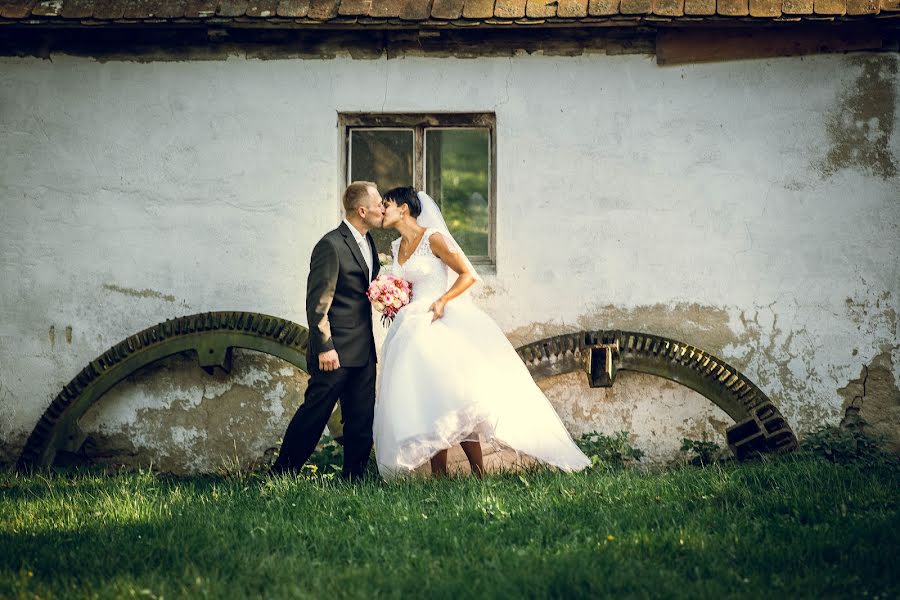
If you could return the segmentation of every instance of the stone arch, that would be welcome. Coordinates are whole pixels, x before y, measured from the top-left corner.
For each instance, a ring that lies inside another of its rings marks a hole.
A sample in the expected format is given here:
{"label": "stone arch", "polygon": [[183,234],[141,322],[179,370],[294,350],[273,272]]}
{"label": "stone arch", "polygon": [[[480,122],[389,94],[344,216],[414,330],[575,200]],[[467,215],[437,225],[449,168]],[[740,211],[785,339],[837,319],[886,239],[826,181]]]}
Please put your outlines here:
{"label": "stone arch", "polygon": [[[290,321],[259,313],[226,311],[204,313],[167,320],[128,337],[92,361],[62,389],[43,414],[26,442],[18,461],[18,468],[50,467],[59,451],[77,452],[86,438],[77,420],[109,389],[144,366],[182,352],[196,352],[200,367],[211,374],[216,367],[230,372],[234,347],[258,351],[278,357],[306,372],[307,328]],[[758,387],[736,369],[713,355],[693,346],[652,334],[612,330],[597,330],[560,335],[523,345],[515,349],[535,379],[587,368],[589,382],[593,383],[589,357],[601,355],[607,371],[605,385],[612,385],[617,370],[630,370],[662,377],[693,389],[717,405],[737,423],[725,431],[729,446],[739,459],[759,452],[788,450],[797,446],[796,437],[776,407]],[[335,415],[328,424],[339,428],[339,415]]]}
{"label": "stone arch", "polygon": [[290,321],[259,313],[226,311],[203,313],[167,320],[130,336],[93,360],[64,387],[45,411],[26,442],[18,461],[19,469],[51,466],[59,451],[77,452],[86,438],[78,424],[78,419],[104,394],[122,380],[146,365],[183,352],[196,352],[200,367],[211,374],[216,367],[230,372],[234,347],[258,351],[280,358],[305,371],[308,334],[307,328]]}
{"label": "stone arch", "polygon": [[[762,390],[735,368],[716,356],[689,344],[647,333],[612,330],[596,330],[559,335],[520,346],[516,351],[535,379],[585,369],[591,386],[612,386],[617,370],[629,370],[657,376],[683,385],[699,393],[718,406],[736,422],[726,430],[726,439],[731,450],[740,459],[762,452],[791,450],[797,446],[796,436],[777,408]],[[598,373],[597,360],[604,362]]]}

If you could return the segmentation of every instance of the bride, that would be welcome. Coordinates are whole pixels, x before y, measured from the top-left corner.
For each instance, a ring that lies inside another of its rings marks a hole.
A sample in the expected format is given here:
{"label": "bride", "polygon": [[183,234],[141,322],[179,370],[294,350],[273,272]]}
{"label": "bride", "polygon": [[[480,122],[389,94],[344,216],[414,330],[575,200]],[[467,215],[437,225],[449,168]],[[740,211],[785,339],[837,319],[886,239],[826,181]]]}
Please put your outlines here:
{"label": "bride", "polygon": [[382,351],[382,367],[377,396],[373,429],[378,470],[385,479],[408,473],[430,460],[433,474],[447,474],[447,448],[460,443],[474,474],[481,477],[484,471],[481,443],[510,449],[566,471],[578,471],[590,465],[590,460],[577,448],[559,418],[498,326],[469,300],[466,291],[479,277],[449,232],[437,204],[426,194],[407,187],[392,189],[383,195],[385,210],[383,227],[396,229],[401,236],[392,243],[392,273],[412,283],[412,301],[400,310],[387,334]]}

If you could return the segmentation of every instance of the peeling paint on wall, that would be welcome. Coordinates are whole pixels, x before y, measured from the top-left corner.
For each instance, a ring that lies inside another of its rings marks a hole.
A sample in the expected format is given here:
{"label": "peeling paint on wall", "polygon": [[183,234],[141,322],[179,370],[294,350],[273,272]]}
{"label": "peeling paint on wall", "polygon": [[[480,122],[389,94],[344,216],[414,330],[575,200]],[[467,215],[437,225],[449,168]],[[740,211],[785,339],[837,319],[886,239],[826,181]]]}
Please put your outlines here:
{"label": "peeling paint on wall", "polygon": [[885,347],[868,365],[864,365],[858,378],[850,381],[848,385],[838,390],[844,401],[843,410],[853,407],[859,409],[859,415],[865,422],[867,432],[883,438],[889,450],[900,454],[900,390],[895,381],[896,370],[892,358],[892,351],[896,352],[899,347],[889,348]]}
{"label": "peeling paint on wall", "polygon": [[176,356],[148,366],[124,381],[97,402],[81,419],[82,428],[96,440],[88,455],[99,462],[132,465],[146,465],[151,462],[162,471],[178,473],[244,469],[262,459],[266,450],[276,444],[303,398],[308,375],[281,360],[258,352],[235,349],[233,373],[208,375],[198,368],[194,355]]}
{"label": "peeling paint on wall", "polygon": [[889,56],[855,56],[847,58],[847,65],[861,69],[861,73],[850,87],[842,92],[832,113],[827,117],[826,126],[830,145],[826,156],[820,167],[823,175],[830,176],[842,169],[857,168],[870,172],[885,179],[896,177],[898,173],[897,160],[891,149],[891,138],[894,132],[895,111],[897,106],[898,70],[897,60]]}
{"label": "peeling paint on wall", "polygon": [[[672,338],[701,348],[726,359],[765,391],[800,435],[825,423],[836,424],[842,414],[841,399],[837,391],[851,363],[859,364],[878,353],[881,346],[895,342],[898,323],[893,296],[890,292],[875,292],[863,282],[864,291],[846,302],[845,329],[833,331],[837,339],[852,338],[853,347],[824,345],[806,324],[817,319],[795,303],[776,301],[747,308],[706,306],[694,303],[642,306],[627,309],[610,306],[599,306],[578,316],[571,325],[552,321],[534,323],[513,329],[507,335],[516,345],[564,333],[596,329],[618,329],[647,332]],[[570,397],[582,395],[586,398],[597,395],[582,380],[563,380],[551,385],[569,387],[553,392]],[[643,440],[650,440],[652,436],[645,421],[624,420],[621,425]],[[823,371],[819,366],[823,362],[847,361],[848,367]],[[654,396],[660,383],[650,380],[642,383],[646,395]],[[895,432],[900,436],[900,419],[894,425]],[[576,429],[582,426],[574,417],[571,422]],[[662,445],[671,448],[674,442],[670,440]],[[659,410],[663,411],[666,403],[658,402]],[[830,395],[822,392],[830,388],[835,391]]]}

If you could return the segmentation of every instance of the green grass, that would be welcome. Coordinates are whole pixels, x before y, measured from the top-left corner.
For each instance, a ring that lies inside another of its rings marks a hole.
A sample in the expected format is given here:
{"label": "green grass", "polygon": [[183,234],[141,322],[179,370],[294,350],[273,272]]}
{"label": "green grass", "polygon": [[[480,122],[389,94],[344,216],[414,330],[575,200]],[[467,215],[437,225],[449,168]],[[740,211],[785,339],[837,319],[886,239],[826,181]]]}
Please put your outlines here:
{"label": "green grass", "polygon": [[172,479],[147,472],[109,476],[99,474],[39,475],[0,474],[0,598],[244,597],[288,598],[359,597],[682,597],[686,598],[757,597],[774,593],[783,597],[899,597],[900,588],[894,562],[900,546],[900,470],[895,466],[837,465],[814,458],[795,456],[774,461],[649,473],[635,470],[594,471],[571,475],[543,471],[493,476],[482,482],[471,478],[349,485],[328,479],[268,479],[254,475],[223,478]]}

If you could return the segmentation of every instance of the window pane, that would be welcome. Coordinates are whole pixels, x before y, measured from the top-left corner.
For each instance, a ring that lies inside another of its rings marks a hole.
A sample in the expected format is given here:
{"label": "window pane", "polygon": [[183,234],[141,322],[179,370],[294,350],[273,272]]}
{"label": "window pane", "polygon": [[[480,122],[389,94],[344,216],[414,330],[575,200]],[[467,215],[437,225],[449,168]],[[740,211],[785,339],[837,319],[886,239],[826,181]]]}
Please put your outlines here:
{"label": "window pane", "polygon": [[[348,182],[362,180],[374,182],[382,193],[394,187],[413,185],[414,143],[414,135],[412,130],[391,129],[351,129],[350,134],[350,149]],[[371,230],[379,252],[390,253],[390,242],[399,235],[393,230]]]}
{"label": "window pane", "polygon": [[426,190],[440,206],[451,232],[468,256],[488,256],[490,146],[489,129],[427,129],[425,133],[426,151]]}

